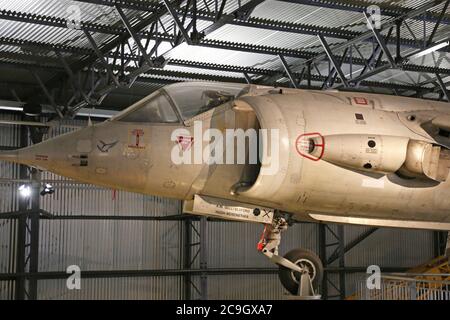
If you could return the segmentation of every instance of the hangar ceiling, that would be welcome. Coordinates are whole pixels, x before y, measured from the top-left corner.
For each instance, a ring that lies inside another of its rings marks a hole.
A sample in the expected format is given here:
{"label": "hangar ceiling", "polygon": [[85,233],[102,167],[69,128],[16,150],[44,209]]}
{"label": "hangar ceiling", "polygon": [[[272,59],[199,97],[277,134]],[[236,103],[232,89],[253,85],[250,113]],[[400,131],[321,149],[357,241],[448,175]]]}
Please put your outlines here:
{"label": "hangar ceiling", "polygon": [[[237,82],[300,88],[354,90],[445,100],[449,98],[448,87],[450,83],[450,15],[449,0],[434,1],[418,0],[393,1],[263,0],[162,0],[158,1],[144,0],[64,0],[3,0],[0,5],[0,100],[12,102],[37,102],[46,105],[60,116],[73,116],[83,108],[120,110],[168,83],[193,80]],[[378,18],[369,16],[368,7],[374,3],[381,8],[380,28],[369,28],[367,20]]]}

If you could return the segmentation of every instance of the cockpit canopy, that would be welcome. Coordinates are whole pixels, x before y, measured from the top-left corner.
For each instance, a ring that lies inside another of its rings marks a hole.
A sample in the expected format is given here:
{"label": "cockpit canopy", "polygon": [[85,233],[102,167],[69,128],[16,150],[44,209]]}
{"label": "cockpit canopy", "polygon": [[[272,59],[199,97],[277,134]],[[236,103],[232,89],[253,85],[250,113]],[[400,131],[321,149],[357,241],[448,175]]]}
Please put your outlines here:
{"label": "cockpit canopy", "polygon": [[235,99],[248,91],[249,86],[244,84],[216,83],[194,82],[172,84],[164,87],[136,103],[111,119],[112,121],[133,122],[160,123],[177,123],[188,120],[204,112]]}

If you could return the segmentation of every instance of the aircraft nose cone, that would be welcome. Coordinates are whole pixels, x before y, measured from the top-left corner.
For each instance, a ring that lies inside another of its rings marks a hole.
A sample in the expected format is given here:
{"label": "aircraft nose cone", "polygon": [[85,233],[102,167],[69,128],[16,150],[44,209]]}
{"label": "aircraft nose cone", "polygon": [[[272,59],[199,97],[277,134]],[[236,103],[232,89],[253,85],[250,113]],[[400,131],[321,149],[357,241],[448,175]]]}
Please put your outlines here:
{"label": "aircraft nose cone", "polygon": [[18,152],[16,151],[9,151],[7,152],[0,152],[0,160],[8,161],[13,162],[17,161],[18,159]]}

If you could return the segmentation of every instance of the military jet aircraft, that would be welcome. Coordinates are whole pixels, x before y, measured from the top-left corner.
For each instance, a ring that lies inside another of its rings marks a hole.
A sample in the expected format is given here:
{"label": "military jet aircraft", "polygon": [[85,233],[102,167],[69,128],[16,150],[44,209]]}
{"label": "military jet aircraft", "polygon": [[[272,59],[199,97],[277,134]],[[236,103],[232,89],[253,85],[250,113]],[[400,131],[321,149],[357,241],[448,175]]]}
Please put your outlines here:
{"label": "military jet aircraft", "polygon": [[450,182],[448,178],[450,165],[450,109],[448,103],[383,95],[349,92],[299,90],[240,84],[190,82],[169,85],[155,92],[107,121],[19,150],[0,153],[0,159],[31,166],[84,182],[117,189],[184,200],[184,212],[218,218],[263,224],[264,231],[257,248],[280,267],[280,279],[285,288],[293,294],[298,292],[301,276],[308,275],[315,289],[322,278],[323,268],[319,258],[311,252],[297,248],[281,257],[278,252],[282,232],[294,221],[323,222],[422,229],[450,230]]}

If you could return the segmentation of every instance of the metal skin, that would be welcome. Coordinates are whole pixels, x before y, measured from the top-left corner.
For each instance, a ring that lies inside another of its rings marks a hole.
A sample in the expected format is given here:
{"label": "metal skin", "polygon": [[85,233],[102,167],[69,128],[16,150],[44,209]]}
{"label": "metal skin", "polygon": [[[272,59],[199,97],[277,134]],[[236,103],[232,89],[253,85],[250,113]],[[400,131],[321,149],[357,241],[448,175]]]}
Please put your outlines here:
{"label": "metal skin", "polygon": [[[292,214],[292,218],[301,221],[322,221],[416,228],[450,230],[450,181],[446,176],[448,165],[445,151],[450,145],[450,139],[439,131],[449,126],[450,109],[448,104],[423,100],[371,94],[327,91],[322,92],[292,89],[277,89],[250,85],[247,92],[236,99],[181,123],[131,123],[112,120],[57,137],[21,150],[0,154],[0,159],[33,166],[84,182],[117,189],[184,200],[192,200],[196,194],[268,207]],[[237,128],[279,129],[279,169],[275,175],[261,175],[258,165],[200,164],[174,164],[171,159],[172,148],[178,144],[170,137],[176,128],[184,128],[187,136],[194,136],[194,121],[202,121],[202,129],[215,128],[221,130]],[[424,144],[430,146],[427,154],[419,147]]]}

